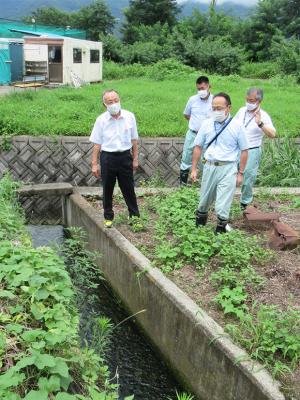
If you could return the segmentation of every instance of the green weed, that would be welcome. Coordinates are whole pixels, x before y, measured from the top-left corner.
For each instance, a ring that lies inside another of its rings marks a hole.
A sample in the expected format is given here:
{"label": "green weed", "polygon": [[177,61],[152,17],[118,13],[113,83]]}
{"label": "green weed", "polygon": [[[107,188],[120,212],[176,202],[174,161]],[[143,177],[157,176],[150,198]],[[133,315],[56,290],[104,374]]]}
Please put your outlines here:
{"label": "green weed", "polygon": [[293,308],[283,311],[278,306],[272,305],[262,305],[254,304],[250,313],[242,315],[239,324],[230,324],[226,326],[226,330],[250,352],[252,358],[256,359],[271,367],[275,367],[273,371],[275,375],[281,374],[287,370],[295,368],[300,358],[300,326],[299,309]]}
{"label": "green weed", "polygon": [[1,363],[2,371],[0,379],[0,398],[18,400],[22,398],[39,400],[51,398],[77,400],[81,399],[92,400],[103,398],[112,400],[117,398],[115,387],[108,383],[108,372],[101,358],[91,349],[78,347],[78,312],[74,305],[74,293],[70,278],[66,271],[63,260],[52,249],[45,247],[33,249],[25,229],[23,215],[16,206],[15,189],[17,185],[6,176],[0,183],[1,219],[1,228],[2,239],[0,245],[0,288],[1,308],[0,321],[1,325],[0,338],[2,357]]}
{"label": "green weed", "polygon": [[263,154],[258,181],[259,185],[272,187],[276,186],[299,187],[300,185],[300,178],[299,174],[300,166],[300,154],[299,149],[296,143],[287,138],[279,141],[275,141],[269,142],[264,145]]}

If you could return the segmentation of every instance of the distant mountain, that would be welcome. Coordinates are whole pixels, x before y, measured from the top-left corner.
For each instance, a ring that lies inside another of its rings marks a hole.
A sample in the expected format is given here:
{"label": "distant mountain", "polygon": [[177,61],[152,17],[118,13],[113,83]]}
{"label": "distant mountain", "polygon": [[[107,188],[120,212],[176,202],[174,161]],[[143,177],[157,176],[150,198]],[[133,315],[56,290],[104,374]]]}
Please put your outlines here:
{"label": "distant mountain", "polygon": [[[0,0],[0,18],[15,19],[20,19],[21,17],[29,15],[32,11],[40,7],[53,7],[72,12],[78,10],[78,9],[91,3],[91,0],[8,0]],[[218,10],[222,10],[225,14],[237,16],[244,18],[250,14],[253,10],[250,6],[238,5],[230,1],[228,1],[217,7]],[[201,3],[197,0],[188,0],[182,4],[182,15],[185,16],[191,15],[192,11],[196,8],[203,12],[207,12],[208,8],[208,4]],[[128,6],[130,0],[106,0],[107,3],[112,13],[116,18],[123,19],[122,9]]]}

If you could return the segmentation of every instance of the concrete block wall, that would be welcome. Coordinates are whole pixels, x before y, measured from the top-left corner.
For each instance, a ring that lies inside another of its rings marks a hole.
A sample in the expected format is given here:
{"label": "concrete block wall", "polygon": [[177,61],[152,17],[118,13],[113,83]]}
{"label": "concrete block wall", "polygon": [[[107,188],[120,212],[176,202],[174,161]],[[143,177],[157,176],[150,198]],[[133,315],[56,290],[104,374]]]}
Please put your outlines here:
{"label": "concrete block wall", "polygon": [[[75,186],[96,186],[100,183],[91,175],[91,162],[92,146],[87,137],[77,137],[59,136],[55,138],[49,137],[16,136],[12,138],[11,144],[9,149],[5,151],[0,151],[0,178],[6,170],[11,172],[15,179],[23,181],[25,184],[34,183],[68,182]],[[171,186],[178,183],[179,167],[184,138],[141,138],[139,145],[139,167],[135,175],[136,182],[159,174],[166,184]]]}

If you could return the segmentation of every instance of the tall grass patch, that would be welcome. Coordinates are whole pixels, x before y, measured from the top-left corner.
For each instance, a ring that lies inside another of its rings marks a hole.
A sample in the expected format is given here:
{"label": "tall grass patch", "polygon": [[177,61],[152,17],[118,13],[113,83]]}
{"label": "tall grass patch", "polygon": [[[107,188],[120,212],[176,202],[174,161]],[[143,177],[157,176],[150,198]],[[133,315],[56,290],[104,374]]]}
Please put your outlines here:
{"label": "tall grass patch", "polygon": [[[97,116],[104,111],[102,103],[102,94],[104,90],[114,88],[119,91],[123,108],[133,111],[136,115],[140,135],[155,137],[163,136],[168,137],[184,136],[187,129],[187,122],[182,115],[188,98],[196,93],[195,86],[195,79],[204,72],[197,71],[186,74],[186,71],[176,72],[175,77],[171,72],[173,63],[166,67],[147,67],[155,79],[145,77],[135,78],[126,77],[118,80],[108,80],[101,84],[94,84],[77,89],[66,87],[54,90],[42,90],[35,92],[16,93],[0,98],[0,132],[4,135],[69,135],[84,136],[89,135]],[[250,86],[259,86],[265,90],[265,98],[262,106],[271,116],[280,137],[298,137],[300,130],[300,122],[297,117],[298,109],[298,99],[300,95],[300,87],[295,85],[292,81],[275,78],[265,81],[257,79],[243,79],[236,75],[224,76],[210,75],[213,94],[222,91],[229,93],[232,99],[234,115],[245,102],[245,93]]]}

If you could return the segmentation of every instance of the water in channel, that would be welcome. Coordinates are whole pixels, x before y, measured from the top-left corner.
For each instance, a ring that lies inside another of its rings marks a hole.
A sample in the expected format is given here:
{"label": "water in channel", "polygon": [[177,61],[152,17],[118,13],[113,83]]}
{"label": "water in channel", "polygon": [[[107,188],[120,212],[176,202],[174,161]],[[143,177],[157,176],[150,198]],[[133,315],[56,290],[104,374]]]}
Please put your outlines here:
{"label": "water in channel", "polygon": [[[108,317],[114,325],[119,327],[114,329],[109,350],[106,356],[106,360],[109,367],[113,383],[119,383],[119,400],[123,400],[127,396],[134,394],[134,400],[161,400],[176,399],[176,390],[182,393],[182,388],[162,361],[140,332],[132,319],[126,320],[128,316],[124,310],[120,301],[113,293],[105,282],[100,283],[97,292],[97,296],[92,305],[86,303],[81,311],[81,319],[87,321],[96,315]],[[32,237],[34,247],[43,246],[62,245],[64,238],[64,231],[62,226],[47,226],[45,225],[37,226],[29,225],[28,229]]]}

